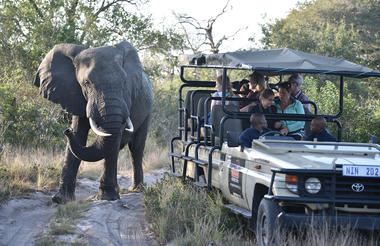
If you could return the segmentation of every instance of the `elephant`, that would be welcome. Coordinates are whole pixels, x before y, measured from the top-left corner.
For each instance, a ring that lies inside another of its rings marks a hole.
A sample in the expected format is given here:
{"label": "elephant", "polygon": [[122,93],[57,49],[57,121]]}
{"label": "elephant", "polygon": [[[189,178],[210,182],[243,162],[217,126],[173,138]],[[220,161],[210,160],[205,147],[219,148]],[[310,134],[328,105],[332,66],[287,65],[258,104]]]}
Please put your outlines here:
{"label": "elephant", "polygon": [[[38,87],[41,96],[59,105],[72,115],[71,127],[64,131],[67,141],[64,162],[60,179],[59,191],[51,198],[56,203],[64,203],[75,199],[75,189],[77,172],[81,161],[94,162],[102,160],[103,164],[103,170],[96,198],[100,200],[115,200],[120,199],[117,178],[117,163],[119,151],[127,144],[129,148],[132,161],[133,173],[133,180],[129,190],[140,190],[143,183],[143,174],[142,161],[153,105],[153,95],[152,84],[144,72],[136,50],[129,42],[124,41],[113,46],[105,46],[93,48],[86,48],[82,45],[70,44],[57,44],[48,52],[40,64],[34,80],[34,85]],[[88,135],[90,128],[96,135],[95,140],[86,147]]]}

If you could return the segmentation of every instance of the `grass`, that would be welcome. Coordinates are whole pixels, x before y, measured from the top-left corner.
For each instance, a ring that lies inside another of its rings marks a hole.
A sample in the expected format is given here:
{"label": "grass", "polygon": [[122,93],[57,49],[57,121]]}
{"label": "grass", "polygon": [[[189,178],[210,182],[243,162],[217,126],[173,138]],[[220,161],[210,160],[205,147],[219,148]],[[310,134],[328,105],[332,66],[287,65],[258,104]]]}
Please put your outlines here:
{"label": "grass", "polygon": [[[187,183],[182,183],[180,179],[166,175],[161,181],[157,182],[154,186],[145,188],[144,203],[146,214],[157,240],[161,244],[165,244],[169,242],[173,245],[193,245],[197,246],[210,245],[255,245],[255,235],[247,230],[248,221],[226,211],[222,204],[222,199],[220,194],[214,192],[208,193]],[[347,246],[366,245],[373,246],[380,245],[379,236],[374,233],[358,231],[351,228],[336,228],[329,226],[327,223],[321,226],[310,225],[307,229],[301,230],[289,230],[284,236],[280,236],[277,245],[289,245],[300,246],[304,245],[313,246],[338,246],[343,245]]]}
{"label": "grass", "polygon": [[[63,205],[59,205],[55,213],[54,218],[50,223],[50,230],[47,235],[40,238],[36,244],[37,246],[54,245],[87,245],[81,241],[81,235],[74,235],[76,232],[74,224],[76,220],[82,218],[84,213],[90,208],[90,201],[79,200],[81,201],[77,201],[69,202]],[[75,236],[69,240],[73,242],[69,242],[64,238],[60,238],[60,236],[70,235],[70,233]]]}
{"label": "grass", "polygon": [[[58,186],[64,158],[64,150],[55,152],[42,149],[20,148],[6,146],[0,157],[0,204],[4,203],[14,196],[21,196],[34,191],[50,191],[54,189]],[[160,146],[148,138],[143,163],[144,171],[148,172],[155,169],[161,168],[168,165],[169,161],[168,148]],[[94,163],[85,162],[81,163],[78,175],[79,178],[88,178],[92,180],[98,180],[103,171],[102,161]],[[118,174],[131,177],[132,173],[132,168],[128,148],[126,147],[119,153],[118,168]]]}
{"label": "grass", "polygon": [[63,205],[59,205],[55,214],[54,219],[50,226],[51,229],[50,234],[53,235],[60,235],[73,234],[75,233],[75,229],[72,225],[76,219],[82,218],[84,212],[88,210],[90,206],[90,201],[80,200],[78,201],[69,202]]}
{"label": "grass", "polygon": [[300,246],[304,245],[313,246],[318,246],[322,245],[329,246],[341,246],[339,245],[351,246],[364,245],[371,246],[380,245],[379,237],[374,235],[369,232],[355,230],[349,227],[344,227],[340,228],[332,227],[326,223],[323,225],[318,227],[314,225],[310,225],[307,229],[302,230],[291,233],[288,233],[287,238],[282,238],[280,245],[289,245]]}
{"label": "grass", "polygon": [[208,245],[212,244],[217,245],[252,245],[252,240],[245,238],[246,234],[238,222],[224,207],[222,203],[222,199],[219,193],[208,193],[189,184],[184,184],[178,179],[165,175],[165,177],[154,185],[145,189],[144,203],[146,214],[157,240],[161,244],[172,242],[176,245]]}
{"label": "grass", "polygon": [[63,153],[59,152],[47,152],[41,149],[34,149],[8,148],[3,153],[0,160],[0,204],[5,202],[10,198],[14,196],[24,195],[32,191],[48,191],[53,189],[58,185],[63,159]]}

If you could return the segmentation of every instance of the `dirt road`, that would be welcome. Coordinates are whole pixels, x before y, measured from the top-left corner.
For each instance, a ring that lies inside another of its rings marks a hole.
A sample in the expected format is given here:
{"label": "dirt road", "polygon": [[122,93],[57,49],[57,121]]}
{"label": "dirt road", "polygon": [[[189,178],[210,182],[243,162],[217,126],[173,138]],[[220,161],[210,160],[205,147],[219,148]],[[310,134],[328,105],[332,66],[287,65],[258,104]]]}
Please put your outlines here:
{"label": "dirt road", "polygon": [[[53,236],[49,235],[50,227],[50,223],[53,218],[58,206],[51,203],[51,197],[53,193],[47,193],[35,192],[26,197],[13,199],[0,208],[0,245],[13,245],[17,246],[28,245],[35,245],[39,243],[41,239],[48,236],[56,242],[73,243],[78,243],[86,245],[157,245],[148,229],[144,214],[142,203],[142,193],[130,193],[121,195],[121,199],[117,201],[92,201],[88,210],[84,213],[82,218],[76,220],[73,226],[75,227],[75,234]],[[99,182],[87,179],[80,179],[77,183],[76,194],[77,200],[86,199],[96,193]],[[163,171],[155,171],[150,174],[145,174],[145,183],[151,184],[161,177]],[[122,176],[119,180],[119,186],[126,189],[129,185],[131,180]]]}

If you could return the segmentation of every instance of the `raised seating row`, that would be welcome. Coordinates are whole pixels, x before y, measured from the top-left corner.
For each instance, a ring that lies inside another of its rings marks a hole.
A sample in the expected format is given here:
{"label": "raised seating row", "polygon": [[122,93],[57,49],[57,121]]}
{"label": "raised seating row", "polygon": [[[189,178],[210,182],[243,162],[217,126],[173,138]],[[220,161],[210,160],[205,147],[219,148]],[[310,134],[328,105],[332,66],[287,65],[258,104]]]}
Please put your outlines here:
{"label": "raised seating row", "polygon": [[[186,95],[183,112],[185,112],[182,125],[186,127],[185,140],[188,141],[198,142],[203,141],[207,145],[211,144],[212,145],[219,144],[220,138],[226,140],[228,130],[241,133],[242,131],[250,126],[249,119],[235,119],[227,115],[223,110],[222,105],[215,105],[212,110],[209,116],[212,93],[216,91],[213,90],[189,90]],[[225,107],[228,111],[239,112],[239,107],[232,105],[226,105]],[[309,135],[310,129],[310,121],[305,121],[305,133]],[[221,126],[224,129],[221,137]],[[187,133],[191,133],[189,138]],[[307,112],[307,114],[311,114],[311,112]]]}

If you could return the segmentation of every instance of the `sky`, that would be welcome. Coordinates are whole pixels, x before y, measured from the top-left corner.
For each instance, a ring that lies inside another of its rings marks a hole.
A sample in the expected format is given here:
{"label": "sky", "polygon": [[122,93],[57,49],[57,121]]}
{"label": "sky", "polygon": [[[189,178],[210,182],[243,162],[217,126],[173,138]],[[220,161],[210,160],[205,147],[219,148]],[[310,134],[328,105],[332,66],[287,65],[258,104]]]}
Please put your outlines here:
{"label": "sky", "polygon": [[[252,36],[258,42],[262,36],[260,25],[268,22],[272,20],[279,19],[287,16],[291,9],[295,8],[299,0],[230,0],[226,13],[219,17],[214,26],[214,40],[216,41],[224,35],[228,36],[233,34],[240,28],[246,28],[238,33],[235,38],[224,42],[220,49],[220,52],[234,51],[238,49],[248,49],[254,44],[247,40]],[[166,25],[176,23],[173,12],[189,15],[204,23],[211,17],[215,16],[221,12],[227,1],[225,0],[189,0],[185,1],[181,0],[150,0],[150,3],[144,6],[144,12],[152,14],[157,27],[163,23]]]}

